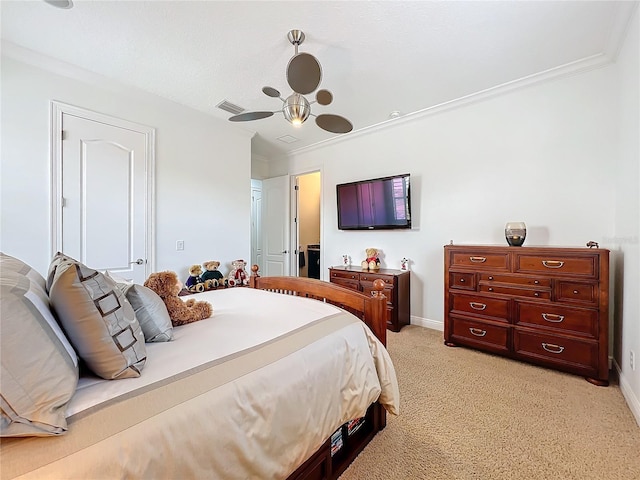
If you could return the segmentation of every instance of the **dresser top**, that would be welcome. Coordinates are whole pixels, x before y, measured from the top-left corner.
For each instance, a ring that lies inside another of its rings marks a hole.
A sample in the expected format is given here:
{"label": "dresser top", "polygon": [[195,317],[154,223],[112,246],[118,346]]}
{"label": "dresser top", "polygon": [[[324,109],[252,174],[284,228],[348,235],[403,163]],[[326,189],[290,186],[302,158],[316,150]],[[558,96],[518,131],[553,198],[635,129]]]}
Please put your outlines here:
{"label": "dresser top", "polygon": [[505,251],[517,253],[519,252],[526,253],[531,253],[534,251],[547,251],[574,253],[595,253],[604,252],[608,253],[609,249],[599,248],[593,248],[573,246],[571,247],[544,245],[527,245],[519,246],[480,244],[449,244],[444,246],[445,249],[461,250],[472,249],[481,249],[497,251]]}
{"label": "dresser top", "polygon": [[351,272],[366,273],[375,274],[377,273],[382,274],[393,275],[397,275],[408,272],[407,270],[391,269],[385,268],[381,268],[377,270],[373,270],[363,269],[358,266],[331,266],[330,269]]}

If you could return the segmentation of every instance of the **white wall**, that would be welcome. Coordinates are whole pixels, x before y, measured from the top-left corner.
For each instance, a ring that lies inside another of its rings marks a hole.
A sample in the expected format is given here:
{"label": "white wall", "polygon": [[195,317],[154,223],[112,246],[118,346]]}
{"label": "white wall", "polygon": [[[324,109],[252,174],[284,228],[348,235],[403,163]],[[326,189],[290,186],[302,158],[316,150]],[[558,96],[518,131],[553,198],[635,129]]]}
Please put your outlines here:
{"label": "white wall", "polygon": [[[342,254],[350,254],[355,264],[363,258],[365,248],[371,246],[384,250],[384,266],[397,269],[403,255],[411,260],[411,322],[441,329],[443,320],[443,245],[452,240],[456,243],[505,244],[503,228],[506,221],[526,221],[528,232],[525,245],[584,246],[590,239],[611,250],[611,308],[613,315],[611,347],[620,375],[621,390],[640,425],[640,225],[640,178],[639,33],[637,9],[616,63],[603,68],[531,86],[454,108],[402,119],[394,126],[351,135],[323,147],[299,152],[274,163],[270,172],[273,176],[319,167],[323,173],[323,278],[328,279],[326,266],[340,264]],[[343,232],[336,229],[336,183],[407,172],[412,174],[413,227],[411,231],[371,232]],[[634,350],[637,359],[635,372],[629,366],[629,351]]]}
{"label": "white wall", "polygon": [[[34,66],[34,56],[28,56],[28,64],[14,56],[2,56],[1,89],[2,115],[1,138],[1,221],[0,248],[6,253],[19,257],[45,275],[50,261],[49,221],[50,189],[49,164],[49,102],[55,100],[156,128],[156,270],[173,269],[185,280],[189,265],[209,260],[220,260],[226,268],[220,268],[226,274],[230,260],[250,257],[250,205],[251,135],[236,129],[217,119],[143,92],[112,84],[108,81],[70,69],[70,75],[84,76],[92,81],[78,80],[52,72],[61,66],[42,57],[42,64],[47,70]],[[177,238],[185,241],[185,251],[174,250]]]}
{"label": "white wall", "polygon": [[[615,275],[616,294],[614,299],[615,347],[614,352],[617,366],[620,370],[620,386],[640,425],[640,294],[640,255],[639,251],[640,243],[640,96],[640,37],[639,14],[637,10],[615,68],[616,76],[616,89],[619,93],[617,119],[619,127],[619,150],[615,183],[615,227],[612,251],[616,266]],[[630,366],[630,351],[634,351],[636,356],[636,367],[634,372]]]}
{"label": "white wall", "polygon": [[[455,244],[476,243],[505,245],[504,226],[507,221],[525,221],[529,230],[525,245],[550,245],[583,246],[591,239],[606,247],[614,231],[614,172],[612,160],[615,149],[614,94],[611,67],[532,86],[457,108],[400,122],[395,126],[352,137],[325,147],[297,154],[289,160],[288,171],[302,171],[308,166],[322,166],[324,279],[328,278],[326,268],[340,263],[342,254],[349,254],[357,265],[363,258],[365,247],[376,247],[384,251],[383,266],[399,269],[401,257],[410,258],[412,322],[430,324],[443,322],[443,246],[453,240]],[[411,174],[413,229],[409,231],[346,232],[337,230],[335,187],[337,183],[406,172]]]}

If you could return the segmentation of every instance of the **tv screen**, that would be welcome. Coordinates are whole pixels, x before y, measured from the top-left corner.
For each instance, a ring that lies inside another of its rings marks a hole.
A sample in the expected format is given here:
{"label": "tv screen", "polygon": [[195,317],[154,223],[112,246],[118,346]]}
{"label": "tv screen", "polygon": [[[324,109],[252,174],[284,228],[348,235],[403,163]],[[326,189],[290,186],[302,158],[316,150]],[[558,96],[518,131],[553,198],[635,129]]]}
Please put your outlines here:
{"label": "tv screen", "polygon": [[410,200],[410,174],[402,174],[394,176],[348,183],[337,185],[338,228],[342,230],[406,229],[411,227]]}

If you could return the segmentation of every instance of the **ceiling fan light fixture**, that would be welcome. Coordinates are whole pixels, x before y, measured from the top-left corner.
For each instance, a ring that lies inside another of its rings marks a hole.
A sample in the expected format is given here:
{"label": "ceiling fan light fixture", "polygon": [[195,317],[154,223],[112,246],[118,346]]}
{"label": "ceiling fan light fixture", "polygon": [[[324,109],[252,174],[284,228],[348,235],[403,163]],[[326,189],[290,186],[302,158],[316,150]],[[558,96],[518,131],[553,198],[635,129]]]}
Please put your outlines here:
{"label": "ceiling fan light fixture", "polygon": [[287,98],[284,103],[282,109],[285,119],[290,122],[294,126],[299,126],[306,121],[310,114],[310,105],[304,96],[294,93]]}

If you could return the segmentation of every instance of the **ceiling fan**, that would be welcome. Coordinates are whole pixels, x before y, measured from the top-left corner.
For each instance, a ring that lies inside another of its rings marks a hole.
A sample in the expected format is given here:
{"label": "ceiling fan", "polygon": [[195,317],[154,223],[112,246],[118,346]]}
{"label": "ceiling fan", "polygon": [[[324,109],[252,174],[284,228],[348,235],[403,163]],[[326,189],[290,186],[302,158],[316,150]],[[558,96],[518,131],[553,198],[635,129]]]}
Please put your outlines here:
{"label": "ceiling fan", "polygon": [[[333,96],[329,90],[323,89],[316,91],[315,100],[310,102],[304,97],[317,89],[321,81],[322,71],[318,60],[311,54],[298,52],[299,45],[303,43],[305,36],[301,30],[291,30],[286,37],[295,48],[295,53],[289,62],[287,68],[287,81],[293,92],[288,98],[283,98],[277,89],[267,86],[261,89],[268,97],[279,98],[283,103],[281,111],[284,115],[285,119],[295,126],[299,126],[307,120],[309,116],[314,116],[317,125],[327,131],[340,134],[352,131],[353,127],[350,121],[340,115],[326,114],[315,115],[311,113],[311,104],[316,103],[325,106],[332,102]],[[229,117],[230,121],[237,122],[257,120],[270,117],[279,111],[257,111],[243,113]]]}

